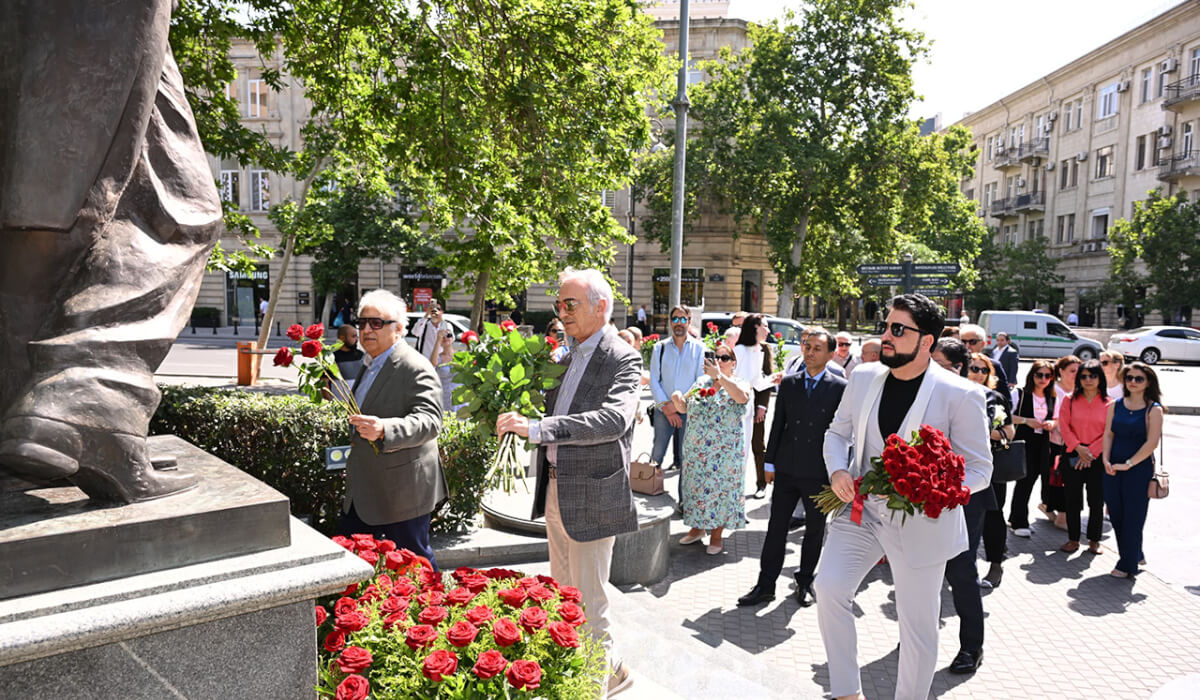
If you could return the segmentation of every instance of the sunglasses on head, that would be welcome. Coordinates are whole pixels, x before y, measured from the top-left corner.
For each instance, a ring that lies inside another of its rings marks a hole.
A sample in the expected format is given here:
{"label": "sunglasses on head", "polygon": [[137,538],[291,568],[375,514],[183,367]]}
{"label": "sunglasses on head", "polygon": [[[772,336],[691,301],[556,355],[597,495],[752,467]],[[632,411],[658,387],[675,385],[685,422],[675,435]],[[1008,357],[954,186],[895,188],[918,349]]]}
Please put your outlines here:
{"label": "sunglasses on head", "polygon": [[918,336],[923,335],[923,333],[920,329],[897,322],[893,322],[889,324],[889,330],[891,335],[896,338],[902,338],[907,331],[912,331],[918,334]]}
{"label": "sunglasses on head", "polygon": [[1038,379],[1049,379],[1053,377],[1053,373],[1049,372],[1037,372],[1033,375]]}
{"label": "sunglasses on head", "polygon": [[397,322],[394,320],[388,320],[376,317],[360,317],[356,322],[357,328],[363,330],[368,326],[374,330],[381,330],[384,326]]}
{"label": "sunglasses on head", "polygon": [[687,324],[690,320],[686,317],[672,317],[671,322],[675,324]]}
{"label": "sunglasses on head", "polygon": [[1134,375],[1130,374],[1125,377],[1125,382],[1130,383],[1139,384],[1147,382],[1147,377],[1142,375]]}
{"label": "sunglasses on head", "polygon": [[977,374],[985,374],[989,373],[989,368],[981,366],[969,366],[969,372]]}

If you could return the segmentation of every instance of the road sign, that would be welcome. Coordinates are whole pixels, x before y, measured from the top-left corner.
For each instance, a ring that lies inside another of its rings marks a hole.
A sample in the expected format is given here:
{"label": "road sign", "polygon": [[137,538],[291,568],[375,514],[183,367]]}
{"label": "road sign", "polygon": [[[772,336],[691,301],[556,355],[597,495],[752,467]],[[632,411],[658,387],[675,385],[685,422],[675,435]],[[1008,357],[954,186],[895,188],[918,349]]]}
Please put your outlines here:
{"label": "road sign", "polygon": [[913,274],[928,274],[951,275],[958,274],[961,270],[959,263],[915,263],[912,268]]}
{"label": "road sign", "polygon": [[872,277],[868,278],[867,283],[871,285],[884,286],[898,286],[904,284],[904,278],[901,276],[890,276],[886,277]]}
{"label": "road sign", "polygon": [[933,276],[915,275],[913,280],[915,284],[933,287],[936,286],[949,285],[950,281],[948,277],[940,276]]}
{"label": "road sign", "polygon": [[857,266],[857,274],[873,275],[871,274],[894,275],[904,274],[904,267],[899,264],[861,264]]}
{"label": "road sign", "polygon": [[918,288],[911,290],[911,292],[923,295],[927,297],[940,297],[949,296],[949,292],[947,289],[933,288]]}

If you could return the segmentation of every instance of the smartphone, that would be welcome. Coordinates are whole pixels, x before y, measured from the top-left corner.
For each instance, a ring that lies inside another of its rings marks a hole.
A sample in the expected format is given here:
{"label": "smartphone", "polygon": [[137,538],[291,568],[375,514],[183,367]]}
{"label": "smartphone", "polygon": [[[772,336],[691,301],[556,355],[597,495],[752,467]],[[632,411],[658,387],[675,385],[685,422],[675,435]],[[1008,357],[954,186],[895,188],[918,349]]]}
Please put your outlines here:
{"label": "smartphone", "polygon": [[716,355],[715,351],[710,350],[706,350],[704,354],[704,361],[707,363],[716,363]]}

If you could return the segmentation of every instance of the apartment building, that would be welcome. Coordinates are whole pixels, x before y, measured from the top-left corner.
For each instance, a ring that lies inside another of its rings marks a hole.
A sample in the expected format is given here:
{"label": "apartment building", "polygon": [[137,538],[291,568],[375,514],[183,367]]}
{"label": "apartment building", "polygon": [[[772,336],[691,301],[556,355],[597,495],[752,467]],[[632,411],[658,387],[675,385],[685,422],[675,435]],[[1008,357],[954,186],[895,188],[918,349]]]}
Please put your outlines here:
{"label": "apartment building", "polygon": [[957,122],[973,130],[979,158],[974,178],[962,186],[967,196],[979,202],[980,212],[998,242],[1016,244],[1038,235],[1046,239],[1062,276],[1065,302],[1056,312],[1077,311],[1083,325],[1116,326],[1144,311],[1148,321],[1158,322],[1158,314],[1142,309],[1123,309],[1099,297],[1098,291],[1109,275],[1108,235],[1115,221],[1132,216],[1133,204],[1158,187],[1168,196],[1183,190],[1200,197],[1200,2],[1191,1],[1171,9],[1055,71]]}

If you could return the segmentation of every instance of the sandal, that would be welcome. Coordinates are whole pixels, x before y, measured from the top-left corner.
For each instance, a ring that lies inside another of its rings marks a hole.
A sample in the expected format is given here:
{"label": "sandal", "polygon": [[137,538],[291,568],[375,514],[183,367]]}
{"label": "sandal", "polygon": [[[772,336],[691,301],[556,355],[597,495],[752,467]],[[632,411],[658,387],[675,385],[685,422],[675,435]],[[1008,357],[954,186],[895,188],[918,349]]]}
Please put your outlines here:
{"label": "sandal", "polygon": [[1067,553],[1073,553],[1079,550],[1081,544],[1077,541],[1069,541],[1060,547],[1060,551]]}

